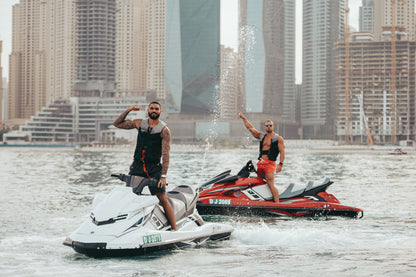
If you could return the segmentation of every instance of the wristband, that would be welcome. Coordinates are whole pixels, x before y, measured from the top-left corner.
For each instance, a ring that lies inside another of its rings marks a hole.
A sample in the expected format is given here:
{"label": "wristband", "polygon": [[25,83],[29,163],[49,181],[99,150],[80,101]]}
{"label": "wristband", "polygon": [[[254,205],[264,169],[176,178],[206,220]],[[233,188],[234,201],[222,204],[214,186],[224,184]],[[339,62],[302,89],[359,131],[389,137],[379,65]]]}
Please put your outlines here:
{"label": "wristband", "polygon": [[166,176],[167,175],[163,174],[162,173],[161,178],[166,178]]}
{"label": "wristband", "polygon": [[279,165],[283,166],[283,163],[281,162],[279,162]]}

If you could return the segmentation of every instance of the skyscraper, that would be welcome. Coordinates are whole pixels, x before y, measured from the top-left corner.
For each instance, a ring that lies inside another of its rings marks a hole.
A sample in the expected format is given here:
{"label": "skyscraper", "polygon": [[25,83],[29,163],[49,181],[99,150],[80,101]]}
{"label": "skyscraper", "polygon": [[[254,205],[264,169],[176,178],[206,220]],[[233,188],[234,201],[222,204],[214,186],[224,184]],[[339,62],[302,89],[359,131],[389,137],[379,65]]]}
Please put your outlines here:
{"label": "skyscraper", "polygon": [[165,79],[166,99],[168,107],[171,112],[178,112],[192,114],[205,114],[210,113],[216,104],[215,101],[219,92],[220,58],[220,0],[173,0],[167,2],[167,9],[166,16],[167,20],[166,41]]}
{"label": "skyscraper", "polygon": [[285,119],[289,119],[296,122],[296,88],[295,84],[296,74],[296,70],[295,66],[296,62],[295,58],[296,44],[296,0],[284,0],[284,68],[283,72],[284,76],[284,83],[283,112],[282,117]]}
{"label": "skyscraper", "polygon": [[9,61],[9,85],[8,108],[8,119],[27,119],[41,109],[47,102],[47,97],[45,81],[46,77],[45,62],[46,47],[45,40],[45,35],[46,7],[46,1],[39,1],[21,0],[20,3],[13,6],[12,41],[12,50]]}
{"label": "skyscraper", "polygon": [[149,3],[154,3],[147,0],[117,0],[117,7],[116,20],[117,24],[116,35],[116,78],[117,90],[119,95],[128,95],[130,91],[142,90],[147,88],[146,80],[146,76],[148,56],[147,54],[148,48],[148,13]]}
{"label": "skyscraper", "polygon": [[360,6],[359,11],[359,31],[362,32],[369,32],[374,33],[375,29],[375,5],[374,0],[363,0],[362,2],[362,6]]}
{"label": "skyscraper", "polygon": [[236,61],[237,53],[232,48],[221,46],[221,71],[220,90],[221,94],[220,97],[220,101],[221,105],[219,105],[218,110],[219,119],[224,120],[234,120],[238,110],[237,107],[236,82]]}
{"label": "skyscraper", "polygon": [[[115,82],[115,15],[116,11],[115,6],[116,0],[42,0],[36,1],[22,0],[13,7],[13,31],[12,52],[10,56],[8,114],[10,119],[21,118],[26,119],[56,99],[64,99],[75,95],[90,96],[96,96],[101,94],[103,90],[114,90]],[[75,86],[77,93],[73,92]]]}
{"label": "skyscraper", "polygon": [[72,87],[75,76],[75,44],[74,15],[75,7],[74,0],[57,0],[23,1],[13,7],[13,39],[12,52],[10,56],[9,118],[28,118],[41,108],[55,99],[63,99],[73,95]]}
{"label": "skyscraper", "polygon": [[166,16],[167,0],[155,0],[149,1],[148,14],[148,29],[146,32],[148,40],[147,47],[147,54],[148,58],[147,67],[147,88],[156,91],[158,98],[163,99],[165,98],[165,82],[164,78],[166,37]]}
{"label": "skyscraper", "polygon": [[283,114],[284,101],[285,51],[285,31],[285,16],[284,1],[272,0],[263,0],[263,33],[265,58],[264,79],[264,96],[263,107],[265,113],[281,115]]}
{"label": "skyscraper", "polygon": [[242,62],[240,65],[244,68],[241,72],[243,80],[242,85],[245,98],[244,109],[247,112],[255,112],[260,113],[264,111],[263,105],[264,95],[264,82],[265,58],[263,32],[263,1],[239,0],[239,7],[240,44],[239,51]]}
{"label": "skyscraper", "polygon": [[[409,40],[415,40],[415,0],[408,0],[404,1],[396,0],[376,0],[375,3],[375,31],[376,39],[380,40],[382,35],[382,28],[388,26],[393,26],[393,11],[396,10],[396,20],[395,25],[398,27],[403,27],[408,35]],[[395,8],[393,8],[393,3],[395,3]]]}
{"label": "skyscraper", "polygon": [[1,107],[2,113],[2,117],[1,115],[2,120],[8,120],[8,85],[8,81],[6,77],[3,77],[2,80],[2,87],[3,85],[2,94],[2,109]]}
{"label": "skyscraper", "polygon": [[245,95],[245,105],[244,110],[248,112],[273,114],[282,115],[284,106],[285,68],[285,8],[283,0],[272,1],[266,0],[261,1],[249,0],[239,0],[240,11],[239,22],[240,29],[239,56],[240,61],[238,66],[243,66],[243,70],[240,69],[239,85],[241,86],[239,90]]}
{"label": "skyscraper", "polygon": [[345,8],[345,0],[336,1],[330,0],[303,0],[303,63],[301,113],[301,119],[303,127],[303,136],[306,138],[333,138],[335,134],[334,130],[335,126],[336,103],[335,82],[333,74],[336,70],[334,43],[343,38],[343,32]]}
{"label": "skyscraper", "polygon": [[183,87],[182,72],[181,40],[180,15],[179,11],[180,9],[180,0],[173,0],[171,1],[167,1],[166,18],[166,24],[165,57],[164,79],[165,85],[165,98],[167,106],[169,112],[177,113],[181,112],[182,92]]}
{"label": "skyscraper", "polygon": [[75,39],[76,35],[75,30],[75,4],[74,0],[50,0],[45,2],[46,6],[45,17],[44,23],[46,32],[45,32],[46,72],[47,76],[46,83],[47,103],[51,103],[56,99],[64,99],[73,96],[73,82],[76,76],[75,57]]}
{"label": "skyscraper", "polygon": [[[370,39],[355,39],[353,35],[350,45],[350,64],[354,66],[350,73],[350,89],[348,105],[347,107],[345,99],[345,72],[344,68],[345,62],[345,42],[340,42],[336,44],[339,73],[334,75],[337,80],[338,107],[337,120],[337,134],[340,140],[344,140],[347,133],[350,141],[365,143],[370,135],[374,143],[383,144],[392,143],[391,136],[393,128],[395,128],[396,141],[414,139],[415,133],[415,96],[416,42],[406,40],[402,38],[396,42],[397,52],[396,59],[397,83],[396,90],[395,115],[393,115],[392,101],[393,97],[392,90],[391,74],[392,70],[390,37],[385,41],[374,41]],[[345,110],[348,107],[349,121],[345,120]],[[397,120],[393,125],[393,119]]]}
{"label": "skyscraper", "polygon": [[115,57],[116,43],[116,0],[75,0],[76,6],[76,52],[77,80],[75,86],[75,94],[78,96],[101,96],[105,90],[115,90],[115,65],[116,61]]}

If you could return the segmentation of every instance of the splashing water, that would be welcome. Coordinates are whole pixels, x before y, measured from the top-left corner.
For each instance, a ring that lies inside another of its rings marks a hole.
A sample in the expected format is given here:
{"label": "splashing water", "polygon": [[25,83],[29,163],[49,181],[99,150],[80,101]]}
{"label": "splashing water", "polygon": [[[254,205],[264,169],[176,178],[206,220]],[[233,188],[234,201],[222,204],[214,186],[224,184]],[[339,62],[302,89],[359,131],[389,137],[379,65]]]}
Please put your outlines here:
{"label": "splashing water", "polygon": [[202,177],[207,161],[207,156],[209,151],[212,150],[214,143],[218,136],[218,134],[216,130],[217,128],[217,123],[220,117],[220,109],[221,105],[220,92],[220,86],[218,83],[215,87],[215,93],[213,96],[213,103],[214,103],[213,107],[211,111],[212,118],[210,127],[209,128],[208,135],[205,139],[205,145],[203,157],[202,162],[202,166],[200,172],[200,177]]}

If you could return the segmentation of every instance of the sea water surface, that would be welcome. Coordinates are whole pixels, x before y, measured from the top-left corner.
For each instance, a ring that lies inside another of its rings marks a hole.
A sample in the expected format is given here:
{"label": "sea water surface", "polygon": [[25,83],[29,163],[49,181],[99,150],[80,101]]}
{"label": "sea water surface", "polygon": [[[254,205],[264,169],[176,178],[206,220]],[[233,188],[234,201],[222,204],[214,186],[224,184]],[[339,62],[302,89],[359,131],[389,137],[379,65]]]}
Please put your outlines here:
{"label": "sea water surface", "polygon": [[[63,240],[88,217],[93,197],[97,193],[108,193],[115,186],[124,184],[110,177],[110,173],[127,173],[133,154],[130,150],[97,150],[0,148],[0,276],[278,276],[416,276],[416,217],[414,200],[416,196],[416,153],[411,151],[408,155],[394,156],[388,155],[386,151],[315,151],[287,146],[284,170],[275,176],[280,192],[291,182],[305,182],[309,180],[322,180],[326,175],[335,182],[327,189],[344,204],[364,209],[364,217],[360,219],[336,218],[311,219],[209,216],[204,220],[230,223],[235,229],[229,241],[212,242],[173,251],[139,257],[94,259],[77,253],[70,248],[62,245]],[[200,150],[183,147],[181,151],[172,151],[168,179],[169,187],[182,184],[197,185],[228,168],[235,173],[249,160],[257,157],[256,150]]]}

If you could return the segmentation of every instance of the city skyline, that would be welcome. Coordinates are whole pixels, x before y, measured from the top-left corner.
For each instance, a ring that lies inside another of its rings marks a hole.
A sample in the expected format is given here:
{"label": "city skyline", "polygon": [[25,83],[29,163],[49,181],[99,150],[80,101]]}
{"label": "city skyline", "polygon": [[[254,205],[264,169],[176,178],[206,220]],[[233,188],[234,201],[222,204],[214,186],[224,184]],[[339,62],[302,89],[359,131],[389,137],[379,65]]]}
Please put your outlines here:
{"label": "city skyline", "polygon": [[[221,37],[221,44],[227,47],[230,47],[237,51],[238,39],[238,0],[221,0],[221,24]],[[19,3],[21,0],[2,0],[0,3],[0,15],[3,20],[3,24],[0,28],[0,38],[3,42],[2,61],[3,75],[7,80],[9,77],[9,70],[8,66],[9,62],[9,56],[11,52],[12,14],[12,6]],[[302,26],[302,11],[301,9],[303,0],[296,0],[296,35],[297,39],[296,46],[296,84],[301,83],[302,77],[301,66],[302,46],[301,48]],[[358,8],[361,4],[361,0],[350,0],[349,4],[351,9],[350,18],[350,25],[358,30]]]}
{"label": "city skyline", "polygon": [[[396,57],[392,33],[387,32],[392,21],[387,15],[399,14],[400,30],[410,30],[409,41],[414,41],[414,0],[396,10],[389,0],[384,0],[376,10],[376,16],[372,24],[382,36],[351,27],[349,40],[344,25],[348,14],[345,0],[302,0],[302,14],[297,22],[295,4],[301,0],[239,0],[236,7],[228,7],[233,11],[238,10],[238,53],[230,47],[221,46],[223,50],[235,55],[235,61],[225,65],[220,57],[220,46],[221,42],[220,25],[221,0],[163,0],[154,7],[152,0],[34,0],[20,0],[19,4],[13,6],[13,47],[9,62],[8,120],[28,118],[56,99],[71,97],[109,97],[116,98],[154,92],[168,108],[168,112],[178,119],[184,114],[191,114],[197,118],[216,113],[223,104],[219,101],[224,93],[235,96],[237,100],[229,105],[234,111],[234,116],[240,110],[258,117],[266,115],[274,116],[273,121],[295,124],[292,132],[300,137],[315,138],[327,138],[335,136],[334,130],[342,125],[334,116],[345,102],[346,131],[350,129],[348,98],[343,102],[336,96],[347,94],[351,89],[345,85],[345,92],[340,90],[334,74],[341,74],[340,78],[351,86],[350,77],[357,64],[340,63],[336,58],[345,52],[336,53],[334,45],[344,43],[349,46],[360,40],[391,41],[391,65]],[[400,81],[394,66],[392,71],[380,70],[384,72],[392,72],[390,78],[383,77],[384,125],[391,131],[391,142],[395,136],[396,110],[398,89],[405,89],[395,85]],[[296,24],[302,23],[302,41],[298,40],[297,46],[302,45],[302,86],[295,86],[295,50]],[[225,66],[234,73],[234,86],[231,81],[225,90],[219,90],[227,71]],[[146,82],[141,87],[133,88],[131,80],[146,74]],[[143,49],[145,59],[128,58],[132,52]],[[142,70],[131,70],[130,63],[133,59],[135,65],[144,62]],[[130,10],[138,20],[142,11],[146,14],[143,20],[131,21]],[[409,38],[407,33],[401,31],[398,41]],[[127,82],[115,80],[115,76],[128,77]],[[414,111],[414,101],[409,101],[409,111]],[[346,57],[353,58],[345,46]],[[143,32],[145,44],[140,43]],[[60,83],[68,77],[68,83]],[[414,99],[414,93],[406,96]],[[234,1],[222,2],[232,5]],[[389,119],[393,124],[387,126]]]}

